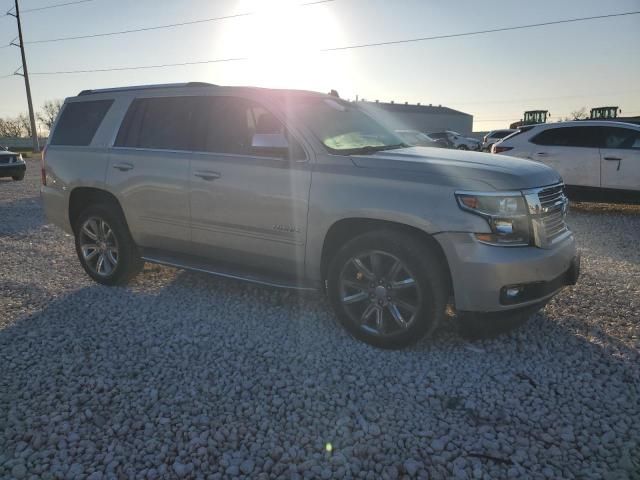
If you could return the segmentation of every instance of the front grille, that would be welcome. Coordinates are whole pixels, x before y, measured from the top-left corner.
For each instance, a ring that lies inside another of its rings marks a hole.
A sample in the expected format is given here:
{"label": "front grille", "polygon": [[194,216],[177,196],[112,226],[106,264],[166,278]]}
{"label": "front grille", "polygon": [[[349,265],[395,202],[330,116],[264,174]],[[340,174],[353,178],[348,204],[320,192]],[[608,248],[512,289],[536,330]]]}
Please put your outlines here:
{"label": "front grille", "polygon": [[568,200],[564,193],[564,184],[557,184],[551,186],[534,189],[523,192],[526,200],[531,220],[532,230],[534,245],[543,248],[551,248],[555,242],[567,235],[569,231],[565,221],[568,203]]}
{"label": "front grille", "polygon": [[567,199],[564,193],[564,185],[557,185],[546,188],[538,192],[538,196],[541,208],[541,212],[540,217],[545,231],[544,233],[547,243],[551,243],[568,230],[565,221]]}

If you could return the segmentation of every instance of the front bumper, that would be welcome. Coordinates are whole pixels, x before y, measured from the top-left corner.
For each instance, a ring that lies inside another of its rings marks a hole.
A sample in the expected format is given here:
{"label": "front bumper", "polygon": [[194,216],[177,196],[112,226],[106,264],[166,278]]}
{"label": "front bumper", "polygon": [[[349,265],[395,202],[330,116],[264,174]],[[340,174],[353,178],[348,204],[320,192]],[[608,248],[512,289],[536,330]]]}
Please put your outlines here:
{"label": "front bumper", "polygon": [[[477,242],[471,233],[442,233],[435,236],[445,252],[451,274],[456,307],[459,311],[482,312],[498,312],[519,309],[532,305],[543,304],[565,286],[576,282],[579,275],[579,260],[573,235],[567,237],[551,249],[544,249],[533,247],[499,247],[487,245]],[[506,294],[508,288],[522,287],[522,293],[510,299]]]}
{"label": "front bumper", "polygon": [[12,163],[10,164],[0,164],[0,177],[11,177],[23,175],[26,170],[26,163]]}

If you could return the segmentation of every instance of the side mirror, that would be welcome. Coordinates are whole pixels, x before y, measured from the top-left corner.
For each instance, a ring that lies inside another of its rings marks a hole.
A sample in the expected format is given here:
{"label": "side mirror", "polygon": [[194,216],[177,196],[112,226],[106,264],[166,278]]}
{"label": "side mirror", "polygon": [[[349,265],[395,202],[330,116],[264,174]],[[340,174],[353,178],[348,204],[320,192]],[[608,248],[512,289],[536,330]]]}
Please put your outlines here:
{"label": "side mirror", "polygon": [[252,149],[258,152],[271,155],[278,156],[288,157],[289,153],[289,143],[285,135],[280,133],[276,133],[272,134],[254,134],[252,138],[252,143],[251,145]]}

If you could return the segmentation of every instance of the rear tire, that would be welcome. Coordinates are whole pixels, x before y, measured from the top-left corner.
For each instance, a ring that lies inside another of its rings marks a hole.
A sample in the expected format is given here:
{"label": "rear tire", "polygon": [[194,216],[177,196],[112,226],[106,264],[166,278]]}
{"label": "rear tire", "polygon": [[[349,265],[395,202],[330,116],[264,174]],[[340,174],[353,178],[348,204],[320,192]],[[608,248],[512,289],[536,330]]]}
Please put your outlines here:
{"label": "rear tire", "polygon": [[352,336],[374,346],[384,348],[403,348],[432,333],[443,318],[448,297],[448,284],[443,260],[422,242],[407,233],[385,230],[381,230],[362,234],[348,241],[333,257],[328,268],[327,282],[329,299],[339,321]]}
{"label": "rear tire", "polygon": [[114,212],[113,206],[106,204],[96,204],[88,207],[80,213],[74,225],[76,252],[83,267],[89,276],[97,282],[109,286],[125,284],[141,270],[143,264],[125,221],[120,212]]}
{"label": "rear tire", "polygon": [[468,147],[466,145],[462,144],[457,147],[457,149],[462,150],[468,150]]}
{"label": "rear tire", "polygon": [[15,181],[22,181],[24,178],[24,172],[23,174],[14,176],[12,176],[12,179]]}

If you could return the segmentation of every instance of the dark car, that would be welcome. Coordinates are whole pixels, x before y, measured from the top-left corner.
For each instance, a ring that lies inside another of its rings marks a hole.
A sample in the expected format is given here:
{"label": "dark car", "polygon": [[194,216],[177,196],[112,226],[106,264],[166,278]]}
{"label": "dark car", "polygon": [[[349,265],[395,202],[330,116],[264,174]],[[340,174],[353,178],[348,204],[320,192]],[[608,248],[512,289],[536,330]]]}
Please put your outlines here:
{"label": "dark car", "polygon": [[21,154],[10,151],[7,147],[0,146],[0,177],[11,177],[13,180],[18,181],[23,180],[26,169],[26,165]]}

